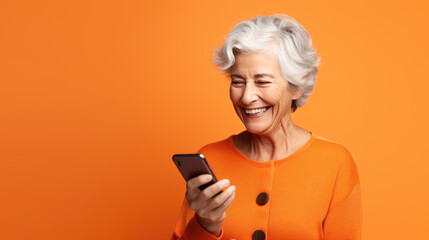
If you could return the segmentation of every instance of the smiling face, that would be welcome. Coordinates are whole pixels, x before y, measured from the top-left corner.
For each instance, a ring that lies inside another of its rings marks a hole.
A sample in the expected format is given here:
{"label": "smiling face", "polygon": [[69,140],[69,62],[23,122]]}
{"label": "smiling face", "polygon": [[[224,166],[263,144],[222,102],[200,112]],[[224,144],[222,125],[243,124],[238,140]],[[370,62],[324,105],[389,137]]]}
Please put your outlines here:
{"label": "smiling face", "polygon": [[232,102],[237,113],[249,132],[260,135],[265,135],[270,133],[277,129],[280,125],[281,121],[290,117],[290,111],[292,100],[297,99],[302,95],[302,91],[297,91],[293,92],[282,75],[276,57],[269,51],[263,52],[256,52],[248,54],[240,53],[235,54],[235,64],[231,67],[229,72],[231,77],[230,96]]}

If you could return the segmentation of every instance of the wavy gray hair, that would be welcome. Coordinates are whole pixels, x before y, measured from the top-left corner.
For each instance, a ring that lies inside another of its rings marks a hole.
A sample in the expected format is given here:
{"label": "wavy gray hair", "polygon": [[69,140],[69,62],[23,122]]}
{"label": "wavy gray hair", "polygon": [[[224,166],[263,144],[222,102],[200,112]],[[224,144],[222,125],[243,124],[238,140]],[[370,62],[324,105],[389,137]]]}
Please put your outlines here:
{"label": "wavy gray hair", "polygon": [[303,106],[306,102],[314,87],[320,59],[316,54],[316,50],[312,46],[312,41],[310,35],[299,23],[289,16],[282,14],[277,14],[268,16],[259,16],[254,18],[249,21],[243,21],[237,24],[229,34],[221,49],[214,49],[214,55],[213,62],[226,73],[235,62],[235,53],[243,53],[260,52],[269,49],[273,40],[276,44],[272,47],[278,60],[281,72],[284,78],[288,82],[292,89],[299,89],[304,92],[299,99],[293,100],[291,108],[293,112],[299,107]]}

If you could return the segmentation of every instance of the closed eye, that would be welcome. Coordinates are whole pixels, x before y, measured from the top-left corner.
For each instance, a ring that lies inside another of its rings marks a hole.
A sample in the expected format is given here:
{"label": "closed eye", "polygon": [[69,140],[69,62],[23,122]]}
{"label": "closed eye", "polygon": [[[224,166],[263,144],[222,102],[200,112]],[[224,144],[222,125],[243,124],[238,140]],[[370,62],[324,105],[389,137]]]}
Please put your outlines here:
{"label": "closed eye", "polygon": [[230,83],[235,84],[243,84],[246,82],[242,81],[233,81]]}

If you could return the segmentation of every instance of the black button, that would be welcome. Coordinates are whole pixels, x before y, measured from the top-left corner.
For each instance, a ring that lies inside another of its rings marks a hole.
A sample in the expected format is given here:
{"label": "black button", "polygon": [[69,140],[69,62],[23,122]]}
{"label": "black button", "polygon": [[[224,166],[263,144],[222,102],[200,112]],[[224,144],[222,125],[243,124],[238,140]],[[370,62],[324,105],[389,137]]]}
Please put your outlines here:
{"label": "black button", "polygon": [[253,234],[252,236],[252,240],[263,240],[265,239],[265,235],[264,231],[260,230],[256,230]]}
{"label": "black button", "polygon": [[269,198],[268,194],[264,192],[263,192],[258,195],[256,200],[257,204],[261,206],[266,204],[268,202]]}

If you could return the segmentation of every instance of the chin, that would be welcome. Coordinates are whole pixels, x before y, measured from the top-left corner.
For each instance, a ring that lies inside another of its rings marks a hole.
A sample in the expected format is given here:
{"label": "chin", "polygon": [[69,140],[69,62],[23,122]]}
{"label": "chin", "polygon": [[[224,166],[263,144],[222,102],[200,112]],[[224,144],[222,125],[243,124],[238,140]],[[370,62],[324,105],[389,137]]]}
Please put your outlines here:
{"label": "chin", "polygon": [[260,135],[262,135],[267,130],[269,126],[264,126],[252,125],[248,126],[250,125],[245,125],[247,131],[253,134]]}

